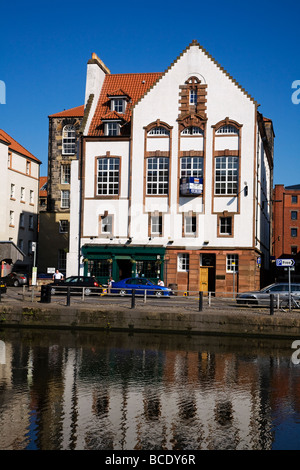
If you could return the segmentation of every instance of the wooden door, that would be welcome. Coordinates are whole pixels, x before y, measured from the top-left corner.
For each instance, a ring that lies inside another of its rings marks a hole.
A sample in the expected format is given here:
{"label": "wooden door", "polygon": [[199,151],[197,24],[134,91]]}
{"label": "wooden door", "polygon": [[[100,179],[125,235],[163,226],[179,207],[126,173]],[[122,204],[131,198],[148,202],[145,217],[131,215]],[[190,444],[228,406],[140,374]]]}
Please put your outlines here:
{"label": "wooden door", "polygon": [[208,289],[208,267],[200,267],[199,286],[199,290],[202,291],[207,295]]}

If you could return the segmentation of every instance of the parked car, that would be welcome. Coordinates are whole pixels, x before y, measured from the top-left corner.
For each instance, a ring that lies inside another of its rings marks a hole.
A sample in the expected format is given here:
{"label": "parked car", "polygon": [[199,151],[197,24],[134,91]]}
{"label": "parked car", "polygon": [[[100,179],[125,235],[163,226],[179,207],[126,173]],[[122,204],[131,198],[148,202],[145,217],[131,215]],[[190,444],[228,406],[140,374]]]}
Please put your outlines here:
{"label": "parked car", "polygon": [[3,278],[0,278],[0,289],[1,293],[6,293],[7,289],[6,283],[5,282]]}
{"label": "parked car", "polygon": [[154,295],[158,297],[166,296],[169,297],[172,292],[171,289],[166,287],[157,285],[150,280],[146,278],[127,278],[114,283],[113,281],[112,286],[111,293],[117,293],[121,296],[125,296],[127,294],[131,294],[133,289],[135,289],[135,295],[144,295],[146,290],[147,295]]}
{"label": "parked car", "polygon": [[56,281],[50,284],[51,290],[51,295],[60,294],[66,294],[70,287],[70,294],[82,294],[83,290],[85,295],[96,294],[102,294],[103,290],[101,284],[99,284],[96,278],[92,276],[70,276],[64,280]]}
{"label": "parked car", "polygon": [[[270,294],[274,294],[276,303],[276,298],[279,293],[280,300],[281,299],[288,296],[289,292],[289,283],[275,283],[270,285],[269,285],[258,291],[253,291],[241,293],[237,295],[236,300],[237,304],[262,305],[270,305]],[[291,286],[291,293],[295,296],[300,296],[300,284],[293,283]]]}
{"label": "parked car", "polygon": [[21,273],[11,272],[11,273],[7,275],[3,278],[8,286],[12,286],[16,287],[24,285],[28,284],[27,283],[27,279],[26,275]]}

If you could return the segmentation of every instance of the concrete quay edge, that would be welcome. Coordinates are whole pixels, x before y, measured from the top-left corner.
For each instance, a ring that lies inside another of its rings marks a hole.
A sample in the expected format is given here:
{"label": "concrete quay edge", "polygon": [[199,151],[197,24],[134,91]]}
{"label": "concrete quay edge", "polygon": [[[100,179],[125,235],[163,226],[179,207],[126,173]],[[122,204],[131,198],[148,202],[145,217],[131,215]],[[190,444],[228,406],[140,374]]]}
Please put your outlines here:
{"label": "concrete quay edge", "polygon": [[171,333],[191,335],[199,334],[274,337],[292,338],[297,339],[300,335],[300,313],[284,313],[276,310],[272,316],[268,309],[253,309],[249,308],[241,309],[223,310],[207,307],[200,311],[196,309],[184,309],[179,312],[175,307],[159,306],[140,306],[133,309],[128,306],[103,305],[95,306],[80,304],[68,305],[58,305],[53,303],[29,302],[16,303],[1,301],[0,306],[0,328],[10,327],[21,328],[82,329],[93,329],[134,332]]}

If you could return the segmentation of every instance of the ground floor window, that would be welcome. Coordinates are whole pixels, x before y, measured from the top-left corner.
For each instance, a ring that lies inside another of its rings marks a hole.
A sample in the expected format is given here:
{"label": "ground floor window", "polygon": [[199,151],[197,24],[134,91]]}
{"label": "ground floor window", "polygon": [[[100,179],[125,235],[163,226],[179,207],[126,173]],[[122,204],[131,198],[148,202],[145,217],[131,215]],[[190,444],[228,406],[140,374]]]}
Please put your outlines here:
{"label": "ground floor window", "polygon": [[229,272],[234,273],[238,272],[238,260],[239,262],[238,255],[236,254],[229,254],[227,255],[226,264],[226,272],[231,273]]}
{"label": "ground floor window", "polygon": [[145,260],[141,261],[137,261],[136,264],[136,274],[141,277],[150,278],[157,278],[158,276],[158,266],[155,260],[150,260],[146,261]]}
{"label": "ground floor window", "polygon": [[178,256],[178,271],[182,271],[186,272],[189,271],[189,254],[185,253],[179,253]]}
{"label": "ground floor window", "polygon": [[64,249],[60,249],[58,252],[58,269],[62,271],[66,271],[66,264],[67,254],[65,250]]}
{"label": "ground floor window", "polygon": [[91,276],[95,276],[97,278],[104,277],[108,279],[111,274],[110,271],[111,264],[106,260],[88,260],[88,271]]}

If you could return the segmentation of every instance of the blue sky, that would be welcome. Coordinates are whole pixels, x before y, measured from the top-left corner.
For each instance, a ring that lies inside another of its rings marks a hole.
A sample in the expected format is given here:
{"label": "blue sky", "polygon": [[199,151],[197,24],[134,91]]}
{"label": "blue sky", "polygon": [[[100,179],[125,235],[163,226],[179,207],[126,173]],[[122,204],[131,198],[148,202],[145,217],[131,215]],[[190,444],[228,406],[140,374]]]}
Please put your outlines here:
{"label": "blue sky", "polygon": [[125,2],[83,1],[20,2],[19,0],[2,5],[0,36],[0,79],[6,84],[6,104],[0,104],[0,126],[42,161],[41,176],[47,175],[48,140],[48,115],[83,104],[85,88],[86,64],[94,51],[113,73],[163,72],[195,38],[260,104],[260,112],[273,120],[275,132],[275,157],[274,184],[294,185],[300,183],[300,106],[292,103],[292,82],[300,79],[299,34],[300,3],[295,1],[255,1],[247,2],[234,1],[195,2],[188,4],[182,1],[142,2],[134,0]]}

